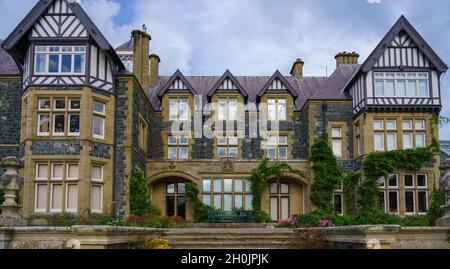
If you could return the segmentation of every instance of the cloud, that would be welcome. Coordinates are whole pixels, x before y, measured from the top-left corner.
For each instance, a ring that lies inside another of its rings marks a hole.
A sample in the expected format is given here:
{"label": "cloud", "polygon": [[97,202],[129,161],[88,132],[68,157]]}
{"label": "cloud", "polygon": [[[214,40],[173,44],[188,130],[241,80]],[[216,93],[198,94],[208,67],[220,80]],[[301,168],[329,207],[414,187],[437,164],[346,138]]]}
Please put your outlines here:
{"label": "cloud", "polygon": [[[80,3],[112,45],[117,46],[129,39],[131,31],[146,24],[152,37],[151,50],[161,56],[161,75],[171,75],[177,68],[187,75],[220,75],[227,69],[237,75],[272,75],[278,68],[284,75],[289,73],[292,62],[297,58],[302,58],[305,62],[305,76],[322,76],[333,71],[335,64],[334,55],[340,51],[356,51],[361,54],[360,62],[365,59],[401,14],[405,14],[412,23],[442,58],[445,62],[450,63],[450,28],[450,17],[446,15],[450,5],[448,0],[434,0],[431,6],[429,1],[415,0],[383,0],[376,4],[370,4],[368,0],[346,0],[344,5],[342,1],[328,0],[231,0],[221,1],[199,0],[82,0]],[[0,37],[5,38],[38,0],[0,0],[0,9],[8,18],[2,17],[0,25]],[[446,75],[442,78],[443,114],[450,117],[450,77]],[[450,126],[441,129],[441,138],[450,139]]]}

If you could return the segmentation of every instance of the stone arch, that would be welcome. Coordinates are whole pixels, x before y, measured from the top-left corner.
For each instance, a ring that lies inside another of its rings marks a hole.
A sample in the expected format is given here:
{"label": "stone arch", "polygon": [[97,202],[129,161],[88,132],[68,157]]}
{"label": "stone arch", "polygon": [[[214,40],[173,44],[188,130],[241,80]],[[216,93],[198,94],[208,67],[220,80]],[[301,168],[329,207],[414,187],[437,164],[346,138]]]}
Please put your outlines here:
{"label": "stone arch", "polygon": [[184,179],[197,184],[200,182],[199,179],[185,172],[179,171],[165,171],[153,175],[148,178],[146,183],[150,186],[153,184],[157,183],[162,180],[169,178],[175,178]]}

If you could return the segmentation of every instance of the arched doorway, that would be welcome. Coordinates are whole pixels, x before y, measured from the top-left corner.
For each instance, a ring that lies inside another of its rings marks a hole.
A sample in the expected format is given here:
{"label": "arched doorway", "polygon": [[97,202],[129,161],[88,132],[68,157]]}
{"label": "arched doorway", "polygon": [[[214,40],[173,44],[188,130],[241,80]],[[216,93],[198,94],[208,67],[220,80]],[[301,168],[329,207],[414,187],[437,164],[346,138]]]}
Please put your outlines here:
{"label": "arched doorway", "polygon": [[161,210],[162,216],[167,217],[180,217],[188,221],[192,220],[193,216],[192,208],[186,198],[186,183],[191,182],[197,185],[197,180],[187,174],[171,172],[172,173],[162,173],[152,176],[149,181],[149,186],[152,203]]}
{"label": "arched doorway", "polygon": [[308,202],[308,185],[306,180],[291,176],[286,176],[279,179],[270,179],[268,182],[269,186],[263,195],[263,210],[268,213],[273,220],[283,220],[302,215],[307,212]]}

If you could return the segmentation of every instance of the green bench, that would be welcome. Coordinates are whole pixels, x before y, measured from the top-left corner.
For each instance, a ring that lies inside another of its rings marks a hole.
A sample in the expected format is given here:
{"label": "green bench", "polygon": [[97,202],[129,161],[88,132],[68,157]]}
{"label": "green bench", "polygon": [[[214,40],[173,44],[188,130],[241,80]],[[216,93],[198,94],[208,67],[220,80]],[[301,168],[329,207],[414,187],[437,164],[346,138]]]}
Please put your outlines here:
{"label": "green bench", "polygon": [[253,223],[255,220],[255,215],[253,211],[231,211],[213,210],[209,210],[208,213],[208,222],[211,223]]}

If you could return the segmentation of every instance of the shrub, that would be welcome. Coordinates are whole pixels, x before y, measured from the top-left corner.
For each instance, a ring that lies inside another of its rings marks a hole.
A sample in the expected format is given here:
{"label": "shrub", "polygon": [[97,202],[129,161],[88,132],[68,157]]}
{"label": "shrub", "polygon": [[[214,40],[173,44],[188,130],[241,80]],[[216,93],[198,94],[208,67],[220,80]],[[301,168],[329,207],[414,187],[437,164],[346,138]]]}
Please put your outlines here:
{"label": "shrub", "polygon": [[266,212],[262,211],[256,211],[255,214],[255,222],[258,223],[272,223],[273,221],[271,217]]}
{"label": "shrub", "polygon": [[427,214],[428,220],[428,224],[431,226],[435,226],[438,219],[444,216],[445,212],[444,208],[441,206],[445,205],[445,194],[443,191],[439,190],[434,190],[431,196],[431,201],[429,209]]}
{"label": "shrub", "polygon": [[56,214],[51,214],[45,217],[45,218],[48,222],[49,227],[50,226],[59,227],[68,227],[79,224],[79,220],[78,219],[75,215],[67,213],[58,213]]}
{"label": "shrub", "polygon": [[329,247],[329,243],[327,242],[327,238],[325,233],[319,230],[315,229],[305,229],[307,230],[298,231],[297,234],[297,238],[293,240],[293,245],[302,249],[325,249]]}
{"label": "shrub", "polygon": [[127,219],[126,224],[128,226],[135,227],[158,228],[177,228],[184,227],[185,225],[185,221],[183,218],[179,217],[173,217],[163,218],[157,217],[150,215],[146,215],[144,216],[131,216]]}
{"label": "shrub", "polygon": [[401,218],[398,224],[399,224],[405,227],[425,227],[429,226],[429,221],[428,216],[408,216],[404,218]]}
{"label": "shrub", "polygon": [[161,214],[160,210],[151,204],[149,197],[147,182],[143,173],[139,171],[132,176],[130,183],[130,201],[131,213],[134,215],[144,215],[148,214],[158,216]]}
{"label": "shrub", "polygon": [[328,217],[325,213],[317,211],[315,211],[308,214],[300,216],[297,219],[297,225],[300,227],[319,227],[320,220],[322,220]]}

